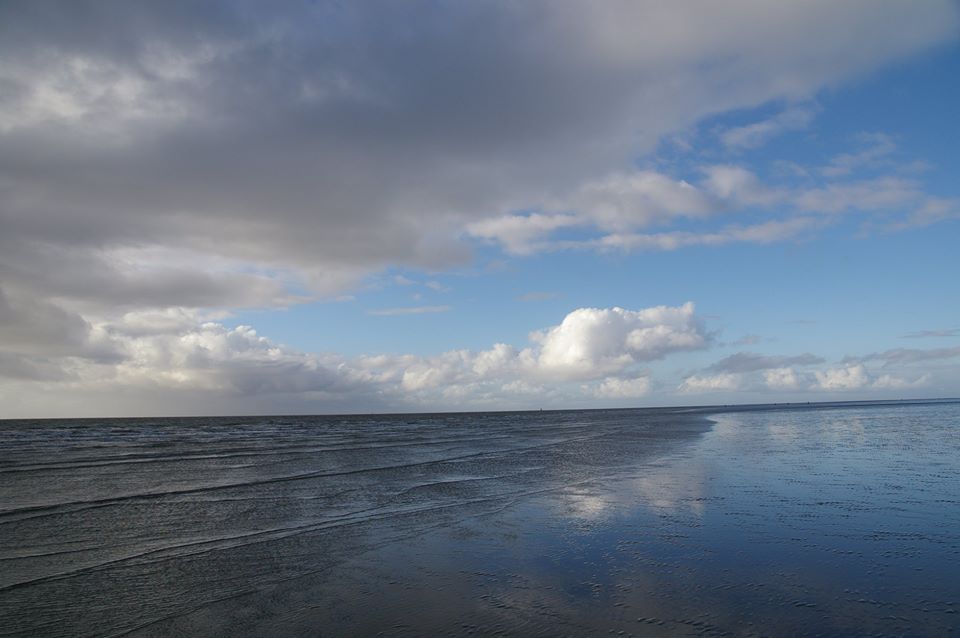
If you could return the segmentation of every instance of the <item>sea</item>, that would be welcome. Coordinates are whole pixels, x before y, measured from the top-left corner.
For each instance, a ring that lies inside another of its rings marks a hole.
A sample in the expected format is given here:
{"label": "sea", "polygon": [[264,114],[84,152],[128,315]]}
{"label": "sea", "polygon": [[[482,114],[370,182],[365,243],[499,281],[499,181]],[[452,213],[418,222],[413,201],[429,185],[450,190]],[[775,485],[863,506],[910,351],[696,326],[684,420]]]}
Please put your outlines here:
{"label": "sea", "polygon": [[960,636],[960,402],[930,401],[611,410],[381,415],[0,421],[0,636],[313,636]]}

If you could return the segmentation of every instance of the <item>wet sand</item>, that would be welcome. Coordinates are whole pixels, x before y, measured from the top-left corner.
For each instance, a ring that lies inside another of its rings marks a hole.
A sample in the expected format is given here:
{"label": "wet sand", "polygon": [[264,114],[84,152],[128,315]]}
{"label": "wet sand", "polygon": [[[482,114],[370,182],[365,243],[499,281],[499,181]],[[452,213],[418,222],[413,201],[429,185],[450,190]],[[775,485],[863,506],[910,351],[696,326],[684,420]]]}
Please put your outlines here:
{"label": "wet sand", "polygon": [[960,561],[960,405],[934,404],[761,409],[738,411],[641,410],[357,417],[0,422],[0,618],[0,636],[187,635],[322,636],[413,635],[948,635],[960,631],[960,585],[953,572]]}

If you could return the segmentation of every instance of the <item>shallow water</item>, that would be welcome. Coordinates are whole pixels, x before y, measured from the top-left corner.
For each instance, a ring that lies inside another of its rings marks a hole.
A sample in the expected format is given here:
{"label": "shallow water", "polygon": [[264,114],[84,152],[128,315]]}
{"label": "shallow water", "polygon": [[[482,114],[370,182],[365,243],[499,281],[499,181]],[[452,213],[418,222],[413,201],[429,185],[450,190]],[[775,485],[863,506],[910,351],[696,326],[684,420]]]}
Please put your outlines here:
{"label": "shallow water", "polygon": [[960,632],[960,404],[870,405],[754,410],[713,414],[684,410],[652,410],[355,417],[0,422],[0,636],[175,635],[365,636],[370,635],[952,635]]}

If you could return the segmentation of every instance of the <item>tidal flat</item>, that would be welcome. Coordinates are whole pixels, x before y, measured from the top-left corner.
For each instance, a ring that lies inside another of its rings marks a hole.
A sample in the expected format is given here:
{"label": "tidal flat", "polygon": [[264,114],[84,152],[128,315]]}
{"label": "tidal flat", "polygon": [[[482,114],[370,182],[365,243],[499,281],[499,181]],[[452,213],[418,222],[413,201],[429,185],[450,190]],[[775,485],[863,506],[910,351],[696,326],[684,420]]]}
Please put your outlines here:
{"label": "tidal flat", "polygon": [[358,416],[0,421],[0,636],[645,636],[958,635],[960,626],[960,404],[951,402]]}

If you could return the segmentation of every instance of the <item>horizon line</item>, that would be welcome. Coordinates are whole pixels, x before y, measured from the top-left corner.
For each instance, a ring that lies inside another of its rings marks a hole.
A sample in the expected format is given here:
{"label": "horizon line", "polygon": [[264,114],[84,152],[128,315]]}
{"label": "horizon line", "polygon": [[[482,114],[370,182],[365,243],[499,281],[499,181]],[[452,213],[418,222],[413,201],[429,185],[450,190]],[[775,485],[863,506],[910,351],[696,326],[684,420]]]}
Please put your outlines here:
{"label": "horizon line", "polygon": [[796,408],[851,407],[857,406],[865,407],[895,404],[902,405],[937,403],[960,403],[960,396],[954,397],[888,399],[871,399],[832,401],[785,402],[647,406],[596,408],[533,408],[509,410],[467,410],[391,412],[319,413],[306,413],[220,414],[164,415],[59,417],[0,417],[0,422],[11,421],[52,421],[133,420],[228,418],[292,418],[323,417],[327,418],[375,416],[379,417],[400,416],[426,416],[487,414],[634,411],[650,410],[705,411],[711,413],[731,412],[746,408],[774,410]]}

